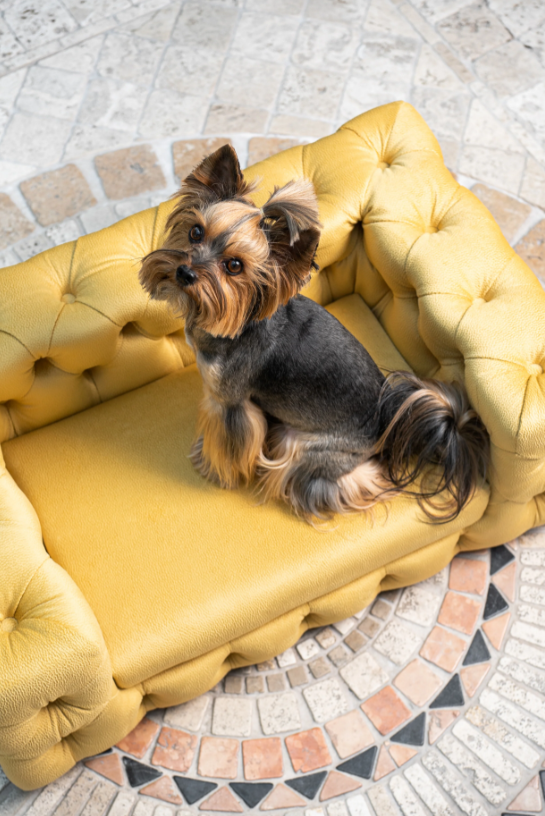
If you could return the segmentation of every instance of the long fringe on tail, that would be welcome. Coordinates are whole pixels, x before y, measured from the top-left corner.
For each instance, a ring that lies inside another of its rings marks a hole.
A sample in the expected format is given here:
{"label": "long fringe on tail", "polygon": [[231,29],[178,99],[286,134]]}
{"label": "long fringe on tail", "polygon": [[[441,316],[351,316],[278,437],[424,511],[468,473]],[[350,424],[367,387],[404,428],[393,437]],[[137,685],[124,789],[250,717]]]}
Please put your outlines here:
{"label": "long fringe on tail", "polygon": [[[489,452],[489,438],[485,427],[477,414],[470,406],[465,392],[458,386],[418,377],[407,372],[394,372],[386,378],[379,398],[378,411],[379,438],[375,446],[374,453],[385,467],[392,485],[417,497],[420,505],[430,519],[444,523],[454,519],[471,498],[480,479],[486,475]],[[416,490],[409,489],[419,478],[421,482]]]}

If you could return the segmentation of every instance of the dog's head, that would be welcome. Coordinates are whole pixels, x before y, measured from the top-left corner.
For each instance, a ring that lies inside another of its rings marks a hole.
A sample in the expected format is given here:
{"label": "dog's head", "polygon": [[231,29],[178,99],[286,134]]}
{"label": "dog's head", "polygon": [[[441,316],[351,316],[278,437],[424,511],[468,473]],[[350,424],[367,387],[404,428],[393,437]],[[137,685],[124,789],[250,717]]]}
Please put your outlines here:
{"label": "dog's head", "polygon": [[167,223],[168,236],[164,246],[144,257],[139,276],[141,284],[152,298],[168,301],[175,311],[185,317],[188,324],[217,336],[236,337],[249,321],[267,318],[297,293],[308,280],[320,234],[316,196],[311,182],[306,180],[293,181],[274,191],[265,205],[259,210],[248,197],[254,186],[244,181],[236,153],[230,145],[225,145],[206,158],[184,181],[178,194],[178,202]]}

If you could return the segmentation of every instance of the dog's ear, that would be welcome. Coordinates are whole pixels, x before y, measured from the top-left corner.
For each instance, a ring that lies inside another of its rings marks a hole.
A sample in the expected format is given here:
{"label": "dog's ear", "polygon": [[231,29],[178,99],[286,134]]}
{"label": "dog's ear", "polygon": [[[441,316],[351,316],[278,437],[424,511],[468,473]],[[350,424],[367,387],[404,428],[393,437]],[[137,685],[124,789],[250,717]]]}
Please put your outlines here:
{"label": "dog's ear", "polygon": [[244,180],[236,152],[229,144],[225,144],[213,153],[206,157],[188,176],[182,184],[182,194],[190,192],[199,195],[200,199],[217,200],[227,200],[243,195],[251,188]]}
{"label": "dog's ear", "polygon": [[262,209],[263,215],[262,226],[266,233],[269,241],[271,258],[279,264],[287,273],[300,281],[300,287],[308,278],[320,236],[320,227],[317,199],[312,182],[303,179],[287,183],[284,187],[275,190]]}

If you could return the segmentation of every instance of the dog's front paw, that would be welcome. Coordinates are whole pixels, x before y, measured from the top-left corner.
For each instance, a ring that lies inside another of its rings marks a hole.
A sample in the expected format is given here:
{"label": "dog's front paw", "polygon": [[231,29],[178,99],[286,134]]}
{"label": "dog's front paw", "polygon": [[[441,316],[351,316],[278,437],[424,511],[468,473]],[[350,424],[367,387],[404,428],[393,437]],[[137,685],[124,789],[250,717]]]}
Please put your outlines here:
{"label": "dog's front paw", "polygon": [[189,458],[197,471],[202,476],[209,481],[220,486],[220,480],[218,475],[211,465],[210,461],[204,456],[203,449],[203,437],[199,436],[192,445]]}

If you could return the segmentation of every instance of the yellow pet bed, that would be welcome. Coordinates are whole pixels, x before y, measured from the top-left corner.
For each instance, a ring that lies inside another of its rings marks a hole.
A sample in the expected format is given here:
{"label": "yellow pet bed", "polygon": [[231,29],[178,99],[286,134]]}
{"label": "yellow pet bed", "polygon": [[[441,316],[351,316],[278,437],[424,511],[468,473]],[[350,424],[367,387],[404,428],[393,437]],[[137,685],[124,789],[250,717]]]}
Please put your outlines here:
{"label": "yellow pet bed", "polygon": [[149,709],[181,703],[214,686],[230,669],[268,659],[292,645],[307,628],[343,619],[366,606],[379,591],[409,584],[437,572],[459,551],[496,545],[545,521],[545,410],[544,389],[545,294],[537,280],[507,243],[486,208],[447,172],[436,139],[410,104],[396,103],[367,112],[315,144],[291,149],[245,171],[264,182],[255,202],[261,205],[274,186],[304,175],[315,183],[324,228],[317,259],[320,268],[305,293],[329,308],[367,347],[382,369],[411,368],[420,375],[463,381],[493,440],[490,485],[483,485],[455,522],[430,525],[412,498],[398,497],[372,520],[365,514],[339,520],[329,532],[317,532],[276,502],[258,507],[250,490],[223,491],[202,479],[187,460],[202,386],[182,327],[163,303],[150,302],[138,283],[139,258],[161,245],[172,201],[0,272],[0,439],[4,461],[0,474],[0,764],[15,784],[28,789],[46,784],[68,770],[78,759],[100,752],[121,739]]}

